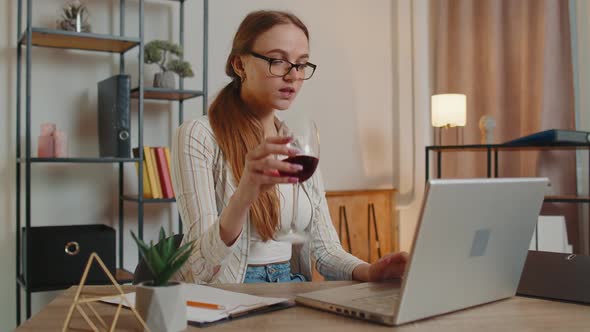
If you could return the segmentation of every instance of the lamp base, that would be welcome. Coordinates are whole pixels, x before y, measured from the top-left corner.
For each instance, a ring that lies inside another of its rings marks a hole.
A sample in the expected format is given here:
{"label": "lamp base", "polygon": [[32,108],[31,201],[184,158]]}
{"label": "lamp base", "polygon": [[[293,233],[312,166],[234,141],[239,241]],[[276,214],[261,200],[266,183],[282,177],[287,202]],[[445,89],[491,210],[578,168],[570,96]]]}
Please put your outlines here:
{"label": "lamp base", "polygon": [[[434,127],[435,132],[435,136],[434,134],[435,140],[434,145],[437,146],[442,146],[443,144],[442,138],[443,134],[443,131],[447,131],[451,129],[449,128],[454,128],[456,133],[456,140],[454,145],[462,145],[463,143],[463,133],[461,129],[463,128],[456,126],[445,125],[447,126],[439,127]],[[452,144],[448,144],[446,145],[450,145]]]}

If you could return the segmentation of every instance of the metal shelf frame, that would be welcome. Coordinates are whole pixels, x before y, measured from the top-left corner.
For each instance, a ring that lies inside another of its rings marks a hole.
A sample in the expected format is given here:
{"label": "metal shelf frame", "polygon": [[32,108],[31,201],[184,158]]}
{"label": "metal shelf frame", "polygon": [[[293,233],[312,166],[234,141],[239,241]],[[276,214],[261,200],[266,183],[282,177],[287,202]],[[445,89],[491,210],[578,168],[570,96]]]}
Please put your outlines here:
{"label": "metal shelf frame", "polygon": [[[90,33],[81,33],[33,27],[32,22],[33,0],[18,0],[17,9],[17,37],[16,140],[16,278],[16,320],[17,326],[21,324],[22,318],[21,307],[22,303],[21,292],[24,291],[25,319],[31,318],[31,293],[65,288],[70,285],[61,285],[57,287],[34,288],[28,287],[29,273],[29,259],[23,255],[23,249],[31,253],[31,244],[22,238],[22,229],[28,230],[31,226],[31,164],[57,163],[74,164],[105,163],[118,164],[119,207],[118,234],[118,275],[121,282],[128,282],[133,275],[123,269],[124,248],[123,244],[124,224],[124,202],[137,203],[138,237],[143,239],[144,204],[157,203],[173,203],[176,199],[143,199],[143,149],[144,103],[146,99],[178,101],[179,125],[184,121],[184,100],[202,96],[203,114],[206,114],[207,106],[208,26],[209,22],[208,9],[208,0],[203,0],[203,46],[202,91],[185,90],[183,79],[179,78],[179,89],[159,89],[144,87],[144,0],[138,0],[139,30],[139,37],[125,37],[125,0],[119,0],[119,35],[109,35]],[[139,47],[137,87],[130,92],[138,102],[137,136],[139,149],[137,158],[109,158],[89,157],[43,158],[33,157],[31,152],[32,86],[32,54],[33,46],[97,52],[119,53],[119,73],[125,73],[125,53],[135,47]],[[137,162],[138,195],[134,196],[124,194],[123,182],[124,178],[124,163]],[[184,49],[185,0],[170,0],[178,3],[180,17],[179,43]],[[24,71],[24,92],[21,85]],[[182,226],[179,218],[179,230],[182,231]],[[24,177],[24,190],[21,189]],[[24,108],[24,122],[22,115]],[[23,202],[25,207],[21,210]],[[24,136],[22,130],[24,125]]]}
{"label": "metal shelf frame", "polygon": [[[140,44],[139,38],[131,38],[122,36],[110,35],[82,32],[76,32],[53,29],[32,27],[31,31],[32,37],[31,45],[34,46],[78,50],[117,53],[124,53]],[[20,44],[25,44],[29,34],[28,30],[20,37]]]}
{"label": "metal shelf frame", "polygon": [[[203,96],[203,92],[195,90],[173,89],[154,88],[146,87],[144,91],[144,96],[145,100],[155,100],[178,101],[182,101],[198,97]],[[131,98],[135,99],[139,96],[138,88],[131,89]]]}
{"label": "metal shelf frame", "polygon": [[[561,144],[539,144],[517,145],[493,144],[454,145],[434,145],[425,147],[425,158],[426,162],[425,177],[427,181],[430,177],[430,159],[431,153],[436,153],[436,174],[435,178],[441,178],[442,172],[442,152],[460,152],[464,151],[477,152],[486,152],[487,174],[487,178],[498,177],[499,173],[498,167],[499,163],[499,152],[506,151],[530,151],[553,150],[587,150],[590,158],[590,143],[563,143]],[[552,202],[581,202],[579,201],[590,202],[590,197],[552,196],[551,198]]]}
{"label": "metal shelf frame", "polygon": [[[590,143],[539,143],[535,144],[525,144],[519,145],[513,144],[509,145],[505,144],[484,144],[462,145],[434,145],[425,147],[425,177],[427,182],[431,175],[431,165],[430,158],[432,153],[436,155],[435,178],[442,178],[442,152],[459,152],[463,151],[478,152],[486,152],[486,169],[488,178],[495,178],[499,177],[499,172],[498,168],[499,162],[499,152],[518,151],[566,150],[587,150],[590,158]],[[545,196],[544,202],[553,203],[586,204],[590,203],[590,197],[571,195],[556,195],[552,196]],[[585,241],[590,241],[590,234],[583,234]],[[539,238],[535,238],[537,244]],[[537,237],[539,233],[535,233]]]}

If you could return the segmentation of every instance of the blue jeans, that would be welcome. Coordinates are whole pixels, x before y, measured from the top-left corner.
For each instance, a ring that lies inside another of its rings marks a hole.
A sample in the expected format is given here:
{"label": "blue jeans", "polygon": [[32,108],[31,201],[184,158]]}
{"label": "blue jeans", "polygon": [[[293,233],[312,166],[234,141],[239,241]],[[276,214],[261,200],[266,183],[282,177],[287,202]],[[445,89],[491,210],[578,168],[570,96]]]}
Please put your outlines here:
{"label": "blue jeans", "polygon": [[271,264],[258,266],[248,266],[245,277],[244,283],[267,283],[271,282],[273,283],[296,282],[302,282],[307,281],[303,275],[299,274],[291,274],[290,263],[279,263],[275,264]]}

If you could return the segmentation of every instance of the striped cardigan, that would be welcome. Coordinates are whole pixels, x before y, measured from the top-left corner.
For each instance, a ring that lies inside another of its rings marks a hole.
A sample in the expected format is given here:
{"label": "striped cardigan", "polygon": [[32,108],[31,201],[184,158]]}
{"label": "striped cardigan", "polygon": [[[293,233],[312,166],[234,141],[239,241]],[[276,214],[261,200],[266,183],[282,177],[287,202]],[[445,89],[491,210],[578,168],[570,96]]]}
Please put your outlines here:
{"label": "striped cardigan", "polygon": [[[193,253],[176,278],[185,282],[198,283],[239,283],[243,282],[247,266],[252,228],[248,219],[234,244],[228,247],[220,238],[220,216],[236,189],[236,183],[229,166],[224,159],[215,138],[207,116],[185,123],[176,130],[172,146],[171,174],[179,212],[183,222],[184,242],[194,240],[196,244]],[[364,262],[344,251],[330,218],[319,169],[312,178],[304,183],[303,190],[312,203],[312,219],[306,230],[311,236],[311,240],[304,244],[294,246],[291,262],[292,270],[301,273],[311,280],[311,259],[315,260],[318,271],[328,280],[340,280],[351,279],[353,269]]]}

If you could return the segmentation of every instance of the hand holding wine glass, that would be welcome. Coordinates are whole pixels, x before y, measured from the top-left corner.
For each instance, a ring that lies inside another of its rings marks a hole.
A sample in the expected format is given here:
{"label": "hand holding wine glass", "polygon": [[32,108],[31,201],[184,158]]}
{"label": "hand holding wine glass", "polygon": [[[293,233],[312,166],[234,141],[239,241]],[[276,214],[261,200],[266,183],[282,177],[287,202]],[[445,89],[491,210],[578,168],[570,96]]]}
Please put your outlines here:
{"label": "hand holding wine glass", "polygon": [[291,174],[297,172],[302,169],[300,166],[273,158],[274,155],[279,155],[296,156],[298,151],[292,148],[287,145],[292,139],[288,137],[270,137],[246,155],[246,160],[244,170],[238,186],[239,191],[246,194],[247,199],[252,203],[257,199],[260,194],[272,188],[277,184],[284,183],[298,183],[298,178],[294,176],[286,176],[281,174]]}
{"label": "hand holding wine glass", "polygon": [[299,179],[298,183],[293,183],[293,207],[292,218],[289,229],[280,229],[275,240],[297,243],[307,241],[307,234],[297,229],[298,203],[299,190],[301,183],[307,180],[314,174],[319,162],[319,137],[316,125],[312,120],[304,116],[300,116],[286,123],[282,122],[278,131],[279,136],[287,136],[293,139],[286,145],[291,149],[297,151],[297,155],[287,156],[281,161],[301,166],[302,170],[296,172],[279,170],[280,175],[295,177]]}
{"label": "hand holding wine glass", "polygon": [[257,146],[246,154],[245,158],[244,167],[237,187],[228,206],[221,218],[220,225],[220,234],[221,238],[228,246],[235,242],[242,229],[244,224],[247,220],[246,216],[250,208],[262,194],[270,190],[274,190],[277,184],[286,183],[297,183],[298,178],[289,176],[280,176],[279,172],[296,172],[302,169],[301,166],[281,161],[276,158],[276,155],[296,156],[296,151],[291,149],[286,145],[292,139],[288,137],[268,137]]}

